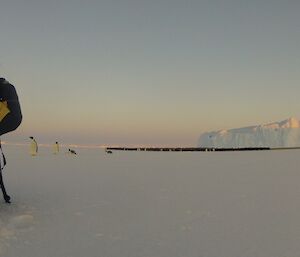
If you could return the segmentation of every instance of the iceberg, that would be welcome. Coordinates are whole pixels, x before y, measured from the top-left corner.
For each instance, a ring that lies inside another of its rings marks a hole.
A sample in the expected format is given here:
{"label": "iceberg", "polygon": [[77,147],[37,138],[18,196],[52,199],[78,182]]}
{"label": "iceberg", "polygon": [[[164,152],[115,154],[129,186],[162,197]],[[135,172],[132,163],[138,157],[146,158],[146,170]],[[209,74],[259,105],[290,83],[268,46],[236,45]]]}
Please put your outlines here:
{"label": "iceberg", "polygon": [[279,122],[275,122],[267,124],[240,128],[235,129],[206,132],[201,135],[198,141],[198,147],[232,148],[255,147],[285,148],[290,147],[300,147],[300,121],[295,118],[290,118]]}

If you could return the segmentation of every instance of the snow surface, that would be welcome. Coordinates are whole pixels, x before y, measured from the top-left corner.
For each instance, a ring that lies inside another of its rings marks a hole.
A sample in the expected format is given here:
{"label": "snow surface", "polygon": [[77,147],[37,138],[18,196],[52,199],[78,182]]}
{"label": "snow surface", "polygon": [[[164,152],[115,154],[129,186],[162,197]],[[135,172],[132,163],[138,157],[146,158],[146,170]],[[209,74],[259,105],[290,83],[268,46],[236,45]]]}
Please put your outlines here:
{"label": "snow surface", "polygon": [[203,133],[200,137],[198,143],[198,147],[209,147],[230,148],[253,147],[269,147],[273,148],[288,147],[300,147],[300,122],[295,118],[290,118],[280,122],[276,122],[268,124],[241,128],[228,130],[223,130]]}
{"label": "snow surface", "polygon": [[7,206],[1,198],[0,205],[0,256],[11,257],[30,257],[34,256],[53,257],[156,257],[269,257],[300,256],[300,224],[299,220],[300,206],[299,202],[300,196],[300,150],[243,152],[115,152],[109,156],[102,150],[89,150],[77,149],[78,156],[61,154],[53,156],[51,149],[41,148],[38,156],[32,157],[27,153],[27,149],[8,146],[4,146],[8,161],[4,176],[7,188],[12,197],[12,204]]}

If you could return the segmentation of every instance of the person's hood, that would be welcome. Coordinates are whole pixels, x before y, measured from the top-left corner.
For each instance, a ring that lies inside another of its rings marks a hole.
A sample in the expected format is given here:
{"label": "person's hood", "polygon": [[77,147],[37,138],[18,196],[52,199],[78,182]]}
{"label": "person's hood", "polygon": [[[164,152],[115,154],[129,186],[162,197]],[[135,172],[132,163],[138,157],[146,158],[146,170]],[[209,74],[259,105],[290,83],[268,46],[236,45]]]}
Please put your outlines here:
{"label": "person's hood", "polygon": [[0,77],[0,83],[7,84],[9,82],[4,78]]}

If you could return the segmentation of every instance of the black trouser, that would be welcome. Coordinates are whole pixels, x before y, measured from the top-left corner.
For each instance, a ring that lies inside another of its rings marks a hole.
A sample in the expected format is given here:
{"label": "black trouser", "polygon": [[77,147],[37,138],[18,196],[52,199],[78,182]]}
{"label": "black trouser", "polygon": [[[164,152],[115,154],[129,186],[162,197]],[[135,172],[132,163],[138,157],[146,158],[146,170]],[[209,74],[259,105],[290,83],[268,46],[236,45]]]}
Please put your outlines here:
{"label": "black trouser", "polygon": [[5,188],[3,181],[2,174],[2,170],[0,170],[0,185],[3,195],[4,200],[8,203],[10,203],[10,196],[8,196],[8,195]]}

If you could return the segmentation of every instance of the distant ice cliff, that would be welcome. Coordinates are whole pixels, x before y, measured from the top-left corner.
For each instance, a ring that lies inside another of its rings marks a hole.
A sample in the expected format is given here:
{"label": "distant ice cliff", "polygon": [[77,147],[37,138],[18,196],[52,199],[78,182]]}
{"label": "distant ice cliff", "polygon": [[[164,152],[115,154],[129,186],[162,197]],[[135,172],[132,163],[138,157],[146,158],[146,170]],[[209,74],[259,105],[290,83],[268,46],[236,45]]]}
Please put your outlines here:
{"label": "distant ice cliff", "polygon": [[280,122],[276,122],[268,124],[227,130],[223,130],[203,133],[200,137],[198,141],[198,146],[201,147],[237,148],[246,147],[270,147],[274,148],[279,147],[296,147],[300,146],[300,121],[295,118],[290,118]]}

